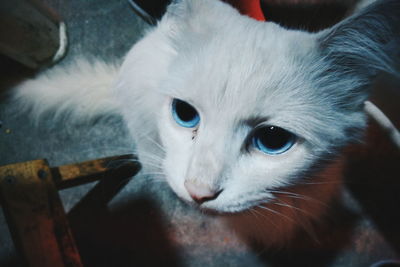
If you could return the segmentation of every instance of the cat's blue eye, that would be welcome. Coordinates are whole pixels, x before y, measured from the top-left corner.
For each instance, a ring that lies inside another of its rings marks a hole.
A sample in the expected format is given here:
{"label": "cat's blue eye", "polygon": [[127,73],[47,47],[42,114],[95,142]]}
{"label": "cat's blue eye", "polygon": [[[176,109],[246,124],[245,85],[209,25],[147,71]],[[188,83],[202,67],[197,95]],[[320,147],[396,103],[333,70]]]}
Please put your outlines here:
{"label": "cat's blue eye", "polygon": [[177,123],[179,125],[183,127],[189,128],[193,128],[197,126],[198,125],[200,121],[200,117],[198,113],[195,108],[186,102],[178,99],[173,99],[172,104],[172,116]]}
{"label": "cat's blue eye", "polygon": [[267,154],[274,155],[282,154],[287,151],[295,144],[296,140],[296,136],[290,132],[282,128],[274,126],[267,126],[256,129],[252,137],[252,145],[259,150]]}

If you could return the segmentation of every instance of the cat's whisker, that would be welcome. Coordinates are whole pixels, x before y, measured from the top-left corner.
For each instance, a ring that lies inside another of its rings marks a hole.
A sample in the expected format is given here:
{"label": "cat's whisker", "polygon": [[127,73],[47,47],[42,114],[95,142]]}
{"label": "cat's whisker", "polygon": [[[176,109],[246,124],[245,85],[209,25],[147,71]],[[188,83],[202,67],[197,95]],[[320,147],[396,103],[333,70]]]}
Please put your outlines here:
{"label": "cat's whisker", "polygon": [[297,223],[296,221],[295,221],[291,218],[273,209],[266,207],[262,205],[258,205],[257,207],[261,209],[266,210],[277,215],[282,217],[292,222]]}
{"label": "cat's whisker", "polygon": [[[272,219],[258,211],[254,208],[254,207],[249,210],[255,213],[252,214],[254,214],[256,218],[257,218],[255,214],[257,214],[264,218],[272,225],[277,229],[278,229],[278,226],[274,223]],[[257,224],[257,219],[256,222]]]}
{"label": "cat's whisker", "polygon": [[153,178],[161,176],[165,177],[165,174],[161,172],[156,172],[150,171],[152,172],[144,172],[140,174],[147,176],[151,176]]}
{"label": "cat's whisker", "polygon": [[147,162],[151,162],[156,163],[160,165],[161,165],[161,163],[164,159],[160,157],[152,155],[140,155],[139,160],[139,162],[143,162],[141,163]]}
{"label": "cat's whisker", "polygon": [[141,164],[144,166],[153,168],[161,171],[162,170],[162,166],[159,162],[144,160],[146,161],[142,161]]}
{"label": "cat's whisker", "polygon": [[309,197],[296,193],[287,191],[275,190],[271,190],[267,189],[267,192],[277,194],[282,194],[282,195],[295,197],[301,199],[306,199]]}
{"label": "cat's whisker", "polygon": [[285,195],[292,196],[304,199],[308,198],[306,196],[302,195],[292,192],[277,190],[270,190],[268,189],[266,190],[270,193],[281,194]]}
{"label": "cat's whisker", "polygon": [[157,166],[159,168],[161,168],[162,164],[161,160],[154,159],[148,158],[142,158],[138,161],[143,165],[147,165],[152,164],[150,165]]}
{"label": "cat's whisker", "polygon": [[153,168],[158,169],[161,171],[162,170],[159,162],[153,161],[155,162],[146,160],[142,161],[137,159],[117,159],[109,162],[106,166],[108,168],[115,168],[120,166],[124,164],[125,163],[129,162],[142,164],[153,167]]}
{"label": "cat's whisker", "polygon": [[140,162],[139,159],[133,158],[120,158],[122,159],[117,159],[110,161],[110,163],[113,162]]}
{"label": "cat's whisker", "polygon": [[141,161],[143,161],[145,159],[151,160],[157,162],[162,162],[164,159],[161,157],[160,156],[148,153],[146,154],[140,154],[139,159]]}
{"label": "cat's whisker", "polygon": [[311,199],[309,199],[304,197],[289,195],[285,195],[285,197],[292,198],[293,199],[297,199],[307,201]]}
{"label": "cat's whisker", "polygon": [[283,217],[284,218],[296,224],[296,225],[300,225],[305,231],[312,239],[317,241],[314,233],[301,221],[297,221],[290,217],[277,211],[266,207],[261,205],[257,206],[262,209],[266,210]]}
{"label": "cat's whisker", "polygon": [[327,204],[321,201],[311,197],[295,193],[291,192],[276,190],[269,190],[267,191],[273,193],[277,194],[281,194],[285,196],[286,197],[295,199],[299,199],[301,200],[314,202],[320,204],[324,206],[327,206]]}
{"label": "cat's whisker", "polygon": [[[262,231],[263,227],[260,224],[258,214],[253,208],[252,208],[248,210],[252,216],[256,217],[255,218],[254,222],[255,226],[260,233],[262,233]],[[272,223],[270,219],[269,218],[265,218],[271,223],[272,226],[276,228],[276,225]],[[262,215],[261,213],[260,215]]]}
{"label": "cat's whisker", "polygon": [[158,142],[154,140],[154,138],[149,137],[153,134],[152,133],[147,131],[144,131],[142,132],[141,133],[136,135],[136,138],[139,140],[144,140],[142,139],[148,140],[152,142],[155,141],[153,142]]}
{"label": "cat's whisker", "polygon": [[[299,208],[289,204],[286,202],[280,199],[276,199],[276,200],[281,202],[282,203],[272,202],[272,204],[273,204],[290,208],[298,211],[301,212],[310,217],[314,217],[315,215],[311,213]],[[300,223],[300,224],[305,231],[314,241],[319,242],[318,238],[317,238],[315,233],[312,229],[312,228],[307,227],[304,223]]]}
{"label": "cat's whisker", "polygon": [[257,215],[258,214],[254,212],[253,208],[251,208],[247,211],[250,213],[255,217],[258,218]]}
{"label": "cat's whisker", "polygon": [[158,142],[157,141],[153,139],[148,136],[145,136],[145,139],[149,141],[153,144],[156,145],[165,155],[166,151],[165,148]]}
{"label": "cat's whisker", "polygon": [[115,159],[110,161],[105,165],[107,169],[108,168],[117,168],[125,164],[126,163],[140,163],[140,161],[136,159]]}
{"label": "cat's whisker", "polygon": [[298,184],[307,185],[318,185],[333,184],[341,184],[344,182],[341,180],[333,180],[333,181],[317,182],[302,182]]}
{"label": "cat's whisker", "polygon": [[134,150],[133,148],[131,149],[127,148],[127,146],[111,146],[103,145],[101,146],[97,146],[89,147],[85,149],[80,149],[79,152],[82,153],[92,152],[105,151],[118,151],[118,153],[123,154],[134,154]]}
{"label": "cat's whisker", "polygon": [[301,212],[307,215],[311,216],[313,215],[308,212],[304,210],[294,206],[287,203],[282,200],[278,199],[275,200],[280,202],[281,203],[275,202],[271,202],[271,204],[274,204],[279,206],[288,207],[288,208],[296,210]]}

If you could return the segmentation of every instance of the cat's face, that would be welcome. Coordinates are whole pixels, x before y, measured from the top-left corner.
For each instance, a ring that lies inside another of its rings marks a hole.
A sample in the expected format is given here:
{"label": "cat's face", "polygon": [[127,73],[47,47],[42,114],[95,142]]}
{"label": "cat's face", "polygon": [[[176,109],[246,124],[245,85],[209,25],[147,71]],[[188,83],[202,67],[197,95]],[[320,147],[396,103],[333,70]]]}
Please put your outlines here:
{"label": "cat's face", "polygon": [[[309,167],[313,158],[310,144],[300,136],[287,137],[284,128],[279,128],[278,114],[271,112],[268,117],[261,117],[257,122],[251,117],[231,111],[235,107],[211,108],[207,109],[200,104],[196,105],[196,110],[199,114],[200,120],[194,128],[188,128],[179,124],[174,116],[174,98],[168,98],[163,105],[159,128],[161,142],[166,151],[163,162],[163,170],[171,187],[182,199],[194,203],[196,197],[201,199],[199,203],[202,208],[215,210],[221,212],[238,212],[260,204],[274,198],[273,193],[281,187],[295,182],[299,172]],[[257,145],[257,141],[262,143]],[[205,192],[201,190],[211,190]]]}
{"label": "cat's face", "polygon": [[[194,203],[197,196],[200,207],[221,212],[236,212],[245,210],[275,198],[273,193],[281,187],[299,182],[299,173],[309,169],[315,158],[319,156],[319,148],[311,139],[320,133],[314,128],[312,114],[325,109],[308,96],[304,87],[312,86],[308,80],[295,70],[301,62],[293,61],[293,65],[286,66],[277,61],[290,56],[290,47],[284,41],[277,46],[267,41],[262,44],[248,43],[225,49],[232,43],[228,40],[214,44],[210,42],[202,47],[202,51],[193,48],[186,52],[186,59],[176,61],[174,70],[170,72],[173,82],[166,82],[164,99],[161,105],[157,125],[161,142],[166,151],[163,162],[163,170],[172,189],[184,200]],[[291,73],[291,83],[285,83],[287,72]],[[272,25],[271,29],[265,28],[265,34],[276,29]],[[309,49],[308,44],[299,49]],[[230,67],[221,69],[224,65]]]}
{"label": "cat's face", "polygon": [[[352,50],[359,40],[370,36],[347,36],[346,25],[332,30],[337,36],[328,32],[317,34],[286,30],[272,23],[261,23],[240,15],[225,4],[213,0],[195,1],[186,0],[162,20],[158,27],[132,49],[123,67],[119,87],[126,120],[137,139],[139,156],[146,165],[146,153],[156,154],[161,171],[176,194],[187,202],[196,203],[202,208],[220,212],[239,212],[272,201],[283,187],[300,184],[313,176],[321,162],[334,158],[337,151],[350,141],[357,137],[357,131],[365,126],[365,118],[361,106],[367,95],[365,88],[373,72],[366,68],[362,73],[363,63],[353,61],[361,58],[359,49]],[[345,40],[343,52],[337,46]]]}

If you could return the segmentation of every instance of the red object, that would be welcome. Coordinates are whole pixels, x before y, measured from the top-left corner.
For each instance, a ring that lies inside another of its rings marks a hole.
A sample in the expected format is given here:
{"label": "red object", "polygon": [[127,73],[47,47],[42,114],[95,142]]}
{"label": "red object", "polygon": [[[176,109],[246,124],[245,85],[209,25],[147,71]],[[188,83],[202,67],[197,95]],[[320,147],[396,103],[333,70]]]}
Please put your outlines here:
{"label": "red object", "polygon": [[260,21],[265,21],[266,19],[261,8],[260,1],[261,0],[224,0],[222,1],[230,3],[233,6],[238,9],[241,14],[246,15]]}

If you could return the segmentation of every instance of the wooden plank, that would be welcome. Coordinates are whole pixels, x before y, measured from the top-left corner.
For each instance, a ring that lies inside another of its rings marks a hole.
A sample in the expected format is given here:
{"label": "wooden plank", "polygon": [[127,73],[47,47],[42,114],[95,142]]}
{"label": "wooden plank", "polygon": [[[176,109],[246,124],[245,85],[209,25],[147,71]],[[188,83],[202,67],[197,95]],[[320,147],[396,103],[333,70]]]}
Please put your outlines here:
{"label": "wooden plank", "polygon": [[108,157],[100,159],[87,161],[80,163],[67,165],[51,168],[53,178],[58,189],[63,189],[95,181],[108,176],[118,176],[118,178],[129,178],[135,175],[140,169],[140,165],[136,157],[131,154],[118,156]]}
{"label": "wooden plank", "polygon": [[55,185],[52,179],[52,174],[46,160],[36,160],[28,162],[9,165],[0,167],[0,194],[5,215],[13,237],[16,247],[20,251],[27,266],[34,267],[57,267],[67,266],[74,267],[82,266],[81,260],[68,224],[64,210]]}

